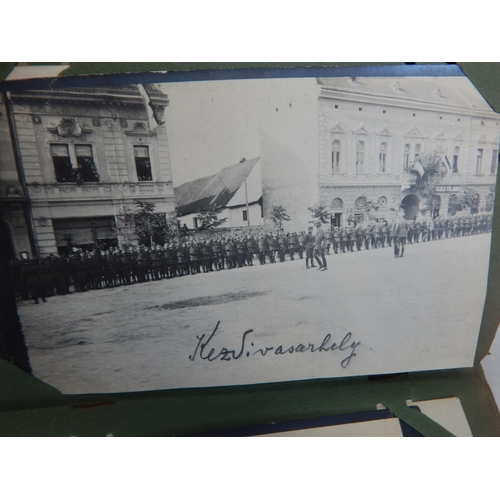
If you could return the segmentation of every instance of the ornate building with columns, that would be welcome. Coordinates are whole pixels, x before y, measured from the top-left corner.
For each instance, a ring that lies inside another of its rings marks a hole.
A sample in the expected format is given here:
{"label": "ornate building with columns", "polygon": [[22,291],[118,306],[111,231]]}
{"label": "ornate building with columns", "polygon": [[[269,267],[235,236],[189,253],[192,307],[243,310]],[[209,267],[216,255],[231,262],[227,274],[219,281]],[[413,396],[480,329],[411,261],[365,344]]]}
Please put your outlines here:
{"label": "ornate building with columns", "polygon": [[378,204],[377,216],[390,221],[401,206],[405,209],[408,218],[421,217],[422,200],[413,192],[411,178],[405,172],[414,165],[421,155],[439,153],[448,172],[440,182],[437,214],[446,215],[454,213],[456,199],[463,194],[465,188],[473,188],[479,195],[478,212],[491,211],[498,164],[500,135],[500,115],[494,112],[466,77],[442,77],[382,78],[319,78],[319,199],[335,213],[333,222],[339,226],[361,210],[366,201]]}
{"label": "ornate building with columns", "polygon": [[69,242],[83,249],[103,248],[119,245],[121,231],[127,232],[127,228],[120,228],[117,217],[128,209],[133,209],[137,200],[154,203],[157,213],[168,213],[176,210],[166,129],[165,125],[151,126],[148,111],[162,117],[169,101],[167,95],[154,86],[146,86],[149,97],[148,106],[137,85],[124,86],[12,91],[4,95],[1,122],[2,141],[11,144],[2,155],[0,169],[0,198],[2,202],[2,217],[10,233],[14,257],[19,258],[21,252],[41,256],[60,253]]}

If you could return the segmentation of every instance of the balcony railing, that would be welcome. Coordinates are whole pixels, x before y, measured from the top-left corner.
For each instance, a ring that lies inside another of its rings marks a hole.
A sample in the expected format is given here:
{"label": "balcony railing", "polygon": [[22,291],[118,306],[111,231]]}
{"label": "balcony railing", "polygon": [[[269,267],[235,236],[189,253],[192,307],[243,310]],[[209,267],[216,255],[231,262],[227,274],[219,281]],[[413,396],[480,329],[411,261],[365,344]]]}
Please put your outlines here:
{"label": "balcony railing", "polygon": [[99,199],[121,199],[143,197],[157,197],[174,196],[174,192],[171,180],[164,182],[147,182],[125,183],[85,183],[78,185],[74,183],[66,183],[48,184],[32,183],[28,185],[29,193],[30,198],[36,200],[58,200]]}

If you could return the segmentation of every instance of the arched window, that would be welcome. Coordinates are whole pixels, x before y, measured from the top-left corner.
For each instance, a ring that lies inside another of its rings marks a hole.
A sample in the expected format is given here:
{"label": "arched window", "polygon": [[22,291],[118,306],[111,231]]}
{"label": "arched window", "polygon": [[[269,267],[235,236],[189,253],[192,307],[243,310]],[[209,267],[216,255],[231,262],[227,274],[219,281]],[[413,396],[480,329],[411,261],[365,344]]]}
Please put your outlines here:
{"label": "arched window", "polygon": [[364,156],[364,152],[365,146],[364,142],[360,141],[357,143],[356,150],[356,162],[355,169],[356,173],[358,173],[363,172]]}
{"label": "arched window", "polygon": [[332,172],[337,173],[340,171],[340,157],[341,145],[339,141],[335,140],[332,144]]}
{"label": "arched window", "polygon": [[365,196],[361,196],[356,199],[354,204],[355,210],[360,211],[362,211],[366,209],[368,202],[367,198]]}
{"label": "arched window", "polygon": [[452,164],[452,173],[458,173],[458,165],[459,159],[460,149],[458,146],[454,148]]}
{"label": "arched window", "polygon": [[387,144],[383,142],[380,146],[379,153],[379,170],[381,173],[385,173],[387,168]]}
{"label": "arched window", "polygon": [[331,208],[334,209],[342,210],[343,208],[343,200],[339,198],[336,198],[332,200],[331,204]]}
{"label": "arched window", "polygon": [[415,147],[414,157],[414,161],[419,161],[421,152],[421,148],[422,149],[420,144],[417,144]]}
{"label": "arched window", "polygon": [[147,127],[142,123],[138,122],[134,125],[133,130],[136,133],[146,133],[148,132]]}
{"label": "arched window", "polygon": [[497,149],[493,149],[492,154],[492,159],[490,171],[491,174],[496,174],[499,161],[499,150]]}
{"label": "arched window", "polygon": [[489,212],[493,211],[494,203],[494,195],[491,191],[487,196],[486,201],[485,211]]}
{"label": "arched window", "polygon": [[407,143],[404,147],[404,155],[403,166],[403,170],[408,171],[409,167],[410,149],[410,145],[408,144]]}
{"label": "arched window", "polygon": [[482,148],[478,148],[477,150],[476,161],[476,174],[481,174],[482,166],[483,150]]}

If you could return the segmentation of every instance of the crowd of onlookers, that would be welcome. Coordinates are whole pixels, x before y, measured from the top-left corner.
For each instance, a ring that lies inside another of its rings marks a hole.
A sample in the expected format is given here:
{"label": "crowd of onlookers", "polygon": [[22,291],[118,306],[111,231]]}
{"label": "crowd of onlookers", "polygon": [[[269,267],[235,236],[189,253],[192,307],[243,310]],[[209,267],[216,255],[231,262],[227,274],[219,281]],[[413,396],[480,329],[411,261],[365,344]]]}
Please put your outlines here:
{"label": "crowd of onlookers", "polygon": [[[124,248],[112,248],[102,251],[83,251],[76,248],[64,255],[50,255],[41,259],[17,260],[11,263],[12,281],[18,299],[46,300],[46,297],[165,279],[252,266],[257,262],[263,265],[290,260],[303,259],[306,253],[306,231],[286,233],[282,231],[260,231],[255,229],[237,236],[231,236],[226,233],[214,233],[211,237],[185,236],[162,246],[154,245],[150,248],[142,245]],[[438,217],[434,219],[409,221],[407,243],[411,244],[490,232],[492,228],[492,213],[474,215]],[[370,221],[338,227],[328,227],[325,232],[326,238],[326,254],[351,252],[391,246],[393,239],[388,221]]]}

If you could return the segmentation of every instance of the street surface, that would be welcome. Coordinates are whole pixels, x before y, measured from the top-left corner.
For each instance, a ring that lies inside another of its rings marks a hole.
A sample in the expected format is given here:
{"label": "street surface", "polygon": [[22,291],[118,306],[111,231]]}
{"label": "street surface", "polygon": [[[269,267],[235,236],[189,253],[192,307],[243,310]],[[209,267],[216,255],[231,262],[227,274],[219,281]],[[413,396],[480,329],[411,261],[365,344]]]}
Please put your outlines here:
{"label": "street surface", "polygon": [[324,272],[305,268],[305,259],[261,266],[255,258],[254,266],[50,298],[45,304],[34,305],[31,301],[21,302],[18,308],[35,376],[66,393],[90,393],[151,390],[181,387],[241,384],[328,377],[338,377],[470,366],[473,360],[485,295],[490,241],[490,234],[484,234],[447,240],[407,245],[404,258],[393,259],[393,248],[388,248],[327,256],[328,270]]}

